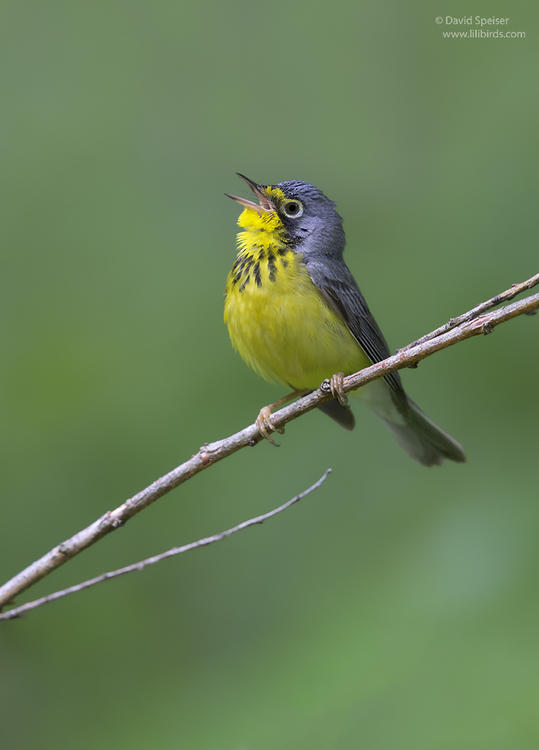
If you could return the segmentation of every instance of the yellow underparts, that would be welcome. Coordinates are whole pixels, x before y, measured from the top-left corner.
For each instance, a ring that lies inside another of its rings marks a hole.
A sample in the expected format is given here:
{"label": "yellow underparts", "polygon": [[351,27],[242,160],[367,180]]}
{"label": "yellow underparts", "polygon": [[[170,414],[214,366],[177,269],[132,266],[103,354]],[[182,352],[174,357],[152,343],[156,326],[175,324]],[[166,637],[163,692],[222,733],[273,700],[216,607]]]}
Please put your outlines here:
{"label": "yellow underparts", "polygon": [[250,366],[267,380],[278,382],[296,389],[314,389],[326,378],[337,372],[352,373],[368,365],[369,361],[341,318],[328,306],[321,294],[311,280],[300,255],[287,244],[284,229],[276,212],[258,212],[253,209],[245,209],[237,222],[245,230],[238,234],[238,255],[226,282],[225,319],[233,346]]}

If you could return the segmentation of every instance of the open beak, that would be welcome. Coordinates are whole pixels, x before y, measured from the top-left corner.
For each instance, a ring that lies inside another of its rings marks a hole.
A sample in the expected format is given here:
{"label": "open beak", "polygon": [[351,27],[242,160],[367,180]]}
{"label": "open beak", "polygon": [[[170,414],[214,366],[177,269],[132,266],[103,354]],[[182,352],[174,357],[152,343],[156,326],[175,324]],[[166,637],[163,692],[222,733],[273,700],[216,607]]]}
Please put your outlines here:
{"label": "open beak", "polygon": [[266,194],[263,186],[259,185],[241,173],[235,173],[247,183],[259,201],[258,204],[253,201],[237,196],[225,193],[226,196],[239,203],[247,208],[253,209],[260,213],[263,211],[267,212],[275,210],[271,201]]}

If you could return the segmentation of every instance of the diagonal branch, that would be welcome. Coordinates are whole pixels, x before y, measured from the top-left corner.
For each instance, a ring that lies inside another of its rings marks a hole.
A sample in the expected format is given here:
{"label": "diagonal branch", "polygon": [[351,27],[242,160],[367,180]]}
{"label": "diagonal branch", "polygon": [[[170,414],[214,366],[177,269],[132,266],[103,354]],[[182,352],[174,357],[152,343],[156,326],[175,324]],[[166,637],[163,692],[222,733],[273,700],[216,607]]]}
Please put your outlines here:
{"label": "diagonal branch", "polygon": [[481,314],[503,302],[509,301],[522,292],[529,290],[539,283],[539,272],[524,282],[513,284],[511,288],[478,305],[465,313],[450,319],[443,325],[413,342],[400,351],[416,346],[432,339],[456,327],[477,317]]}
{"label": "diagonal branch", "polygon": [[[112,511],[108,511],[94,522],[54,548],[20,572],[0,588],[0,609],[29,587],[121,525],[162,496],[200,472],[244,447],[256,445],[262,438],[255,423],[236,433],[216,442],[204,445],[192,457],[133,496]],[[490,333],[494,327],[519,315],[531,313],[539,308],[539,294],[535,294],[491,312],[481,315],[480,311],[497,303],[490,300],[465,314],[466,321],[439,334],[433,331],[434,337],[417,344],[412,344],[386,359],[345,378],[342,386],[346,393],[398,369],[411,366],[435,352],[477,335]],[[318,388],[272,415],[272,422],[277,430],[307,412],[332,399],[328,380]],[[518,287],[527,290],[539,282],[539,273]],[[507,299],[515,292],[512,288],[492,299]]]}
{"label": "diagonal branch", "polygon": [[221,532],[178,547],[172,548],[162,553],[147,558],[127,566],[107,572],[93,578],[26,603],[10,610],[0,616],[0,620],[14,619],[29,611],[61,598],[84,590],[98,584],[129,573],[136,572],[174,556],[218,542],[238,532],[262,523],[289,508],[320,487],[332,471],[328,468],[320,478],[312,485],[283,504],[270,511],[242,522],[235,526]]}

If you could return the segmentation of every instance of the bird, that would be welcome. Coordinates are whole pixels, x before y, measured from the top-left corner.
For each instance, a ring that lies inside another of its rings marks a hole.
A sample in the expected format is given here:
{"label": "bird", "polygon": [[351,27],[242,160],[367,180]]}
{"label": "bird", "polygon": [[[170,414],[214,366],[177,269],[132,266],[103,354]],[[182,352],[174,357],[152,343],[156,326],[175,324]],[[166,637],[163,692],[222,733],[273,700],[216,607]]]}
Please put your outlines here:
{"label": "bird", "polygon": [[[343,389],[343,377],[391,356],[388,345],[343,257],[345,238],[342,219],[334,203],[316,186],[301,180],[288,180],[273,184],[259,184],[238,172],[254,194],[256,201],[225,193],[243,208],[238,220],[237,255],[226,281],[224,317],[232,344],[247,364],[265,379],[291,388],[292,392],[260,410],[256,423],[261,436],[273,442],[271,435],[275,430],[271,417],[272,411],[300,395],[314,390],[327,379],[333,398],[318,408],[346,429],[353,430],[355,418]],[[430,420],[405,392],[398,372],[393,372],[364,386],[356,392],[389,429],[403,449],[414,459],[426,466],[438,465],[445,459],[463,463],[466,459],[463,448],[456,440]]]}

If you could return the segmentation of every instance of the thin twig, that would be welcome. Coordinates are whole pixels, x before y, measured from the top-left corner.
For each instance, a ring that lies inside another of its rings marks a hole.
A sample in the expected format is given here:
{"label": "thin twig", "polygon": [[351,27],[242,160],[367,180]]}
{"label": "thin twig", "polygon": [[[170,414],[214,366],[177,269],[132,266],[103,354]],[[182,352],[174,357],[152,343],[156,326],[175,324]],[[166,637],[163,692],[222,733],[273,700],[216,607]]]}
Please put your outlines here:
{"label": "thin twig", "polygon": [[[256,445],[262,437],[255,423],[218,442],[203,445],[192,457],[127,500],[114,510],[107,512],[89,526],[55,547],[16,575],[0,588],[0,609],[15,597],[73,557],[121,525],[162,496],[203,470],[244,447]],[[343,390],[348,392],[401,368],[408,367],[440,350],[477,335],[489,333],[498,325],[514,317],[539,309],[539,294],[535,294],[459,325],[418,345],[409,347],[344,379]],[[328,401],[332,398],[328,380],[317,389],[272,415],[272,424],[277,429]],[[512,294],[512,289],[501,294]]]}
{"label": "thin twig", "polygon": [[481,314],[503,302],[509,301],[522,292],[532,288],[539,283],[539,272],[527,280],[521,283],[513,284],[511,288],[478,305],[467,312],[449,320],[443,325],[413,342],[402,349],[398,350],[400,352],[428,341],[456,327],[477,317]]}
{"label": "thin twig", "polygon": [[171,557],[220,541],[242,530],[258,525],[291,507],[320,487],[332,471],[329,467],[315,483],[286,502],[273,510],[244,521],[233,527],[221,532],[178,547],[174,547],[162,553],[144,559],[132,564],[100,575],[80,583],[31,601],[10,610],[0,616],[0,620],[5,620],[17,618],[24,613],[64,597],[81,591],[101,583],[129,573],[140,571],[149,566]]}

